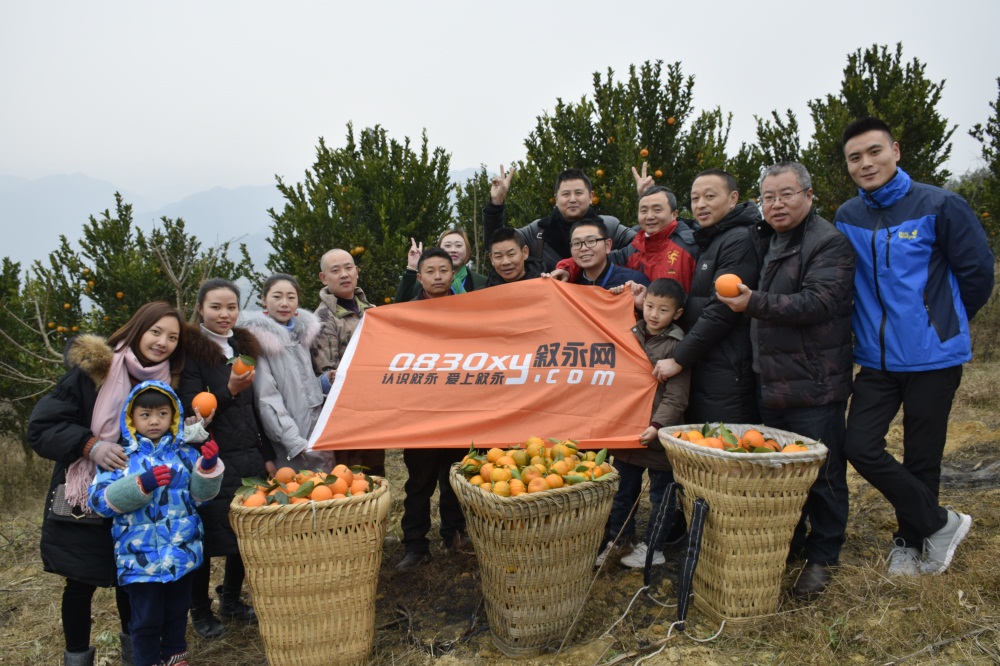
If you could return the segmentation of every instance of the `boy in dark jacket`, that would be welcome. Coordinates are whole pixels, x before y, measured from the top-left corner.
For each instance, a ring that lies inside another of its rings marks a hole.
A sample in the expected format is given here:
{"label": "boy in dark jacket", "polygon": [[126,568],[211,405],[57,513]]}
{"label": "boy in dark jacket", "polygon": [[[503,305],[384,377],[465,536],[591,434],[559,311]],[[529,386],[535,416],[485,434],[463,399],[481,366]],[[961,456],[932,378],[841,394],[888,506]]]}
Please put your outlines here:
{"label": "boy in dark jacket", "polygon": [[[617,540],[632,541],[635,533],[635,523],[632,510],[641,492],[643,471],[648,473],[652,508],[643,539],[621,562],[627,567],[644,568],[648,549],[652,545],[654,549],[653,564],[664,564],[663,543],[650,544],[654,521],[668,485],[673,481],[672,471],[657,434],[659,428],[679,423],[687,406],[691,372],[686,370],[657,386],[650,423],[640,436],[640,441],[647,449],[620,450],[615,454],[613,464],[620,476],[620,484],[614,499],[606,531],[606,546],[595,562],[595,566],[601,566]],[[661,278],[653,281],[646,291],[643,306],[643,317],[632,330],[652,364],[671,356],[674,349],[683,338],[683,331],[675,322],[682,316],[685,300],[684,288],[676,280]],[[664,530],[662,542],[668,541],[668,530]]]}

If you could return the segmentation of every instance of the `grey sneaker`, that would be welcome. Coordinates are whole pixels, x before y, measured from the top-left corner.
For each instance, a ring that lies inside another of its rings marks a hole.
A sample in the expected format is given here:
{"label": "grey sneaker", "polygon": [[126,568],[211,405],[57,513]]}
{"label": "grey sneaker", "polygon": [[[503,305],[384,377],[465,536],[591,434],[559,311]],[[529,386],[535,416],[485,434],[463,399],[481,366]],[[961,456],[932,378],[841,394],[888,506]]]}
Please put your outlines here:
{"label": "grey sneaker", "polygon": [[[621,559],[621,565],[632,568],[644,568],[646,561],[648,550],[648,545],[640,541],[630,553]],[[662,551],[654,551],[652,561],[652,565],[660,565],[665,563],[665,558]]]}
{"label": "grey sneaker", "polygon": [[888,562],[888,574],[891,576],[915,576],[919,574],[919,568],[921,552],[915,548],[903,546],[901,540],[897,540],[895,547],[890,552]]}
{"label": "grey sneaker", "polygon": [[601,567],[604,563],[607,557],[612,551],[614,549],[614,545],[613,541],[608,541],[604,548],[595,560],[594,565],[596,567]]}
{"label": "grey sneaker", "polygon": [[967,535],[972,525],[972,520],[969,515],[958,513],[949,509],[947,522],[944,527],[926,538],[924,542],[924,560],[920,566],[920,572],[924,574],[936,574],[944,572],[950,565],[957,547]]}

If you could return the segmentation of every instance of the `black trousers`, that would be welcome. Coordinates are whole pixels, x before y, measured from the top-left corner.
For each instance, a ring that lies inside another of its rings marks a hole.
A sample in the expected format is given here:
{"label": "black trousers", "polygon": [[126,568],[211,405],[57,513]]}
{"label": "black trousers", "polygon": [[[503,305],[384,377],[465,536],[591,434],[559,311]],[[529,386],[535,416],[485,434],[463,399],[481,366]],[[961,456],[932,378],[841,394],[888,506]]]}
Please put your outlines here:
{"label": "black trousers", "polygon": [[[856,378],[847,425],[846,454],[848,460],[863,478],[883,494],[895,509],[898,526],[893,538],[905,546],[921,549],[924,538],[942,528],[947,520],[947,512],[938,503],[941,465],[949,415],[955,393],[961,381],[962,369],[960,365],[938,370],[915,372],[888,372],[862,367]],[[904,450],[902,464],[886,451],[885,435],[900,406],[903,410]]]}
{"label": "black trousers", "polygon": [[173,656],[187,651],[186,634],[187,616],[191,601],[192,576],[188,574],[177,580],[166,583],[136,583],[123,586],[128,593],[132,609],[130,625],[134,662],[135,666],[155,666],[169,660]]}
{"label": "black trousers", "polygon": [[763,423],[768,426],[793,432],[808,438],[821,441],[829,452],[808,495],[801,518],[792,540],[792,552],[801,550],[810,562],[826,565],[836,565],[845,540],[849,509],[849,493],[846,478],[846,462],[844,450],[846,400],[825,405],[780,409],[760,407]]}
{"label": "black trousers", "polygon": [[409,475],[404,486],[403,514],[401,522],[404,552],[429,553],[428,533],[431,527],[431,499],[436,486],[440,489],[439,507],[440,521],[440,536],[448,545],[457,533],[465,534],[465,518],[449,480],[450,468],[453,463],[461,461],[466,451],[458,448],[440,449],[404,449],[403,458]]}
{"label": "black trousers", "polygon": [[[84,652],[89,648],[92,622],[92,600],[96,586],[67,577],[62,597],[61,616],[65,640],[65,650],[69,652]],[[131,615],[129,597],[122,587],[114,587],[122,633],[128,634]]]}
{"label": "black trousers", "polygon": [[[192,580],[191,596],[192,600],[192,608],[201,611],[207,610],[211,607],[210,586],[210,579],[211,569],[209,557],[205,557],[202,566],[188,575]],[[226,556],[223,584],[223,594],[228,598],[239,598],[245,577],[245,569],[240,554]]]}

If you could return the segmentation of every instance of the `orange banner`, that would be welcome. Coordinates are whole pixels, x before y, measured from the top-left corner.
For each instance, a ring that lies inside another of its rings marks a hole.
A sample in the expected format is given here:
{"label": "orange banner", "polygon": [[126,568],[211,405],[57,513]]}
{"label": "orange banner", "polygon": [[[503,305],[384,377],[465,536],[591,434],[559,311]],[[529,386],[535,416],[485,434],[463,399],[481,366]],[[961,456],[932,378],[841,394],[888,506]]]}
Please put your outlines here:
{"label": "orange banner", "polygon": [[599,287],[568,284],[549,279],[535,279],[463,294],[368,309],[345,353],[309,446],[316,449],[355,449],[469,447],[485,448],[523,443],[530,435],[575,439],[588,448],[639,448],[638,435],[648,426],[656,383],[651,373],[652,367],[631,329],[634,325],[632,294],[615,295]]}

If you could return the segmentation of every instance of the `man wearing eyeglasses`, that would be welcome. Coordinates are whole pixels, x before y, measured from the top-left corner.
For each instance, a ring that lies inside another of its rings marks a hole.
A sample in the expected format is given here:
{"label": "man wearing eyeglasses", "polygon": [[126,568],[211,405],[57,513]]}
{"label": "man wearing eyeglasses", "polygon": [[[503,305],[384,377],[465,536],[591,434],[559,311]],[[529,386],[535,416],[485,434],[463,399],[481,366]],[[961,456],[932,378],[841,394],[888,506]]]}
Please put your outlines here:
{"label": "man wearing eyeglasses", "polygon": [[766,224],[759,226],[757,250],[761,265],[758,289],[741,285],[738,297],[717,297],[735,312],[744,312],[751,317],[751,340],[761,419],[766,426],[789,431],[823,442],[830,451],[808,496],[792,545],[792,558],[803,554],[807,561],[792,590],[795,597],[811,597],[826,589],[846,536],[849,500],[844,452],[846,405],[851,390],[852,362],[851,306],[855,264],[854,250],[844,235],[813,211],[810,173],[800,163],[788,162],[765,168],[760,181],[762,210]]}
{"label": "man wearing eyeglasses", "polygon": [[612,246],[612,240],[608,235],[608,230],[603,220],[588,218],[577,222],[572,226],[569,246],[574,261],[581,270],[579,277],[574,281],[578,284],[594,285],[609,289],[631,282],[645,286],[649,286],[649,281],[644,274],[629,268],[615,265],[608,256]]}
{"label": "man wearing eyeglasses", "polygon": [[[620,223],[616,217],[597,214],[590,205],[593,197],[591,182],[584,172],[578,169],[567,169],[558,175],[554,192],[555,206],[550,215],[535,220],[518,231],[528,248],[530,256],[541,263],[545,272],[552,272],[560,260],[571,258],[570,238],[572,224],[580,220],[603,220],[614,249],[628,247],[637,232]],[[499,176],[492,178],[490,200],[483,211],[484,240],[488,243],[496,231],[506,225],[505,201],[514,171],[505,172],[501,164]]]}
{"label": "man wearing eyeglasses", "polygon": [[[834,220],[857,251],[853,325],[856,340],[854,358],[861,368],[856,377],[848,420],[845,452],[853,467],[893,505],[898,525],[888,563],[889,575],[939,574],[948,568],[957,548],[971,527],[972,517],[941,506],[938,498],[942,458],[952,400],[962,378],[962,365],[972,359],[969,322],[990,297],[994,281],[994,259],[982,226],[967,202],[955,193],[913,180],[897,164],[902,155],[889,127],[877,118],[863,118],[848,125],[841,138],[848,170],[860,194],[841,205]],[[885,436],[901,405],[903,409],[904,442],[902,464],[886,451]]]}

